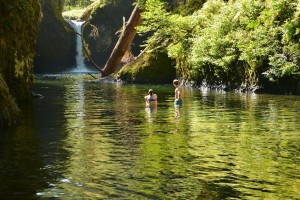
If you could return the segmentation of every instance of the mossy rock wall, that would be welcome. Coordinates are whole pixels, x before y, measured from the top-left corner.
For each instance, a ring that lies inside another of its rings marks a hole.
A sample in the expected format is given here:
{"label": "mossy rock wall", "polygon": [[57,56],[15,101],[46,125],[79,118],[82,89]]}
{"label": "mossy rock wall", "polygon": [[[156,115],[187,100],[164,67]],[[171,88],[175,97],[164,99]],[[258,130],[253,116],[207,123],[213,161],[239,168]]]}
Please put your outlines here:
{"label": "mossy rock wall", "polygon": [[61,72],[70,69],[75,66],[76,62],[75,58],[76,54],[76,43],[75,34],[63,18],[62,16],[62,12],[64,4],[64,0],[41,0],[43,17],[39,26],[37,41],[35,61],[35,72],[41,73],[42,72]]}
{"label": "mossy rock wall", "polygon": [[169,58],[167,54],[163,52],[151,52],[143,55],[139,57],[134,61],[124,66],[118,73],[118,77],[123,81],[129,83],[152,84],[170,84],[176,76],[175,61]]}
{"label": "mossy rock wall", "polygon": [[10,124],[14,121],[16,121],[20,113],[16,103],[21,100],[29,99],[31,98],[31,94],[33,79],[33,63],[38,25],[40,18],[40,0],[1,0],[0,3],[0,76],[0,124]]}
{"label": "mossy rock wall", "polygon": [[[127,22],[134,8],[133,4],[135,0],[116,0],[114,1],[110,1],[110,3],[103,3],[106,1],[101,1],[96,4],[94,4],[85,12],[89,14],[87,16],[83,16],[83,20],[88,20],[88,16],[91,24],[97,27],[99,37],[91,37],[92,29],[90,26],[86,26],[84,32],[85,40],[88,44],[91,54],[91,58],[100,66],[104,66],[117,42],[119,34],[115,34],[123,27],[123,16]],[[137,36],[134,40],[132,46],[132,50],[135,55],[139,54],[140,50],[139,44],[140,46],[142,40]]]}
{"label": "mossy rock wall", "polygon": [[19,119],[20,115],[20,110],[18,106],[11,95],[9,91],[8,87],[1,74],[0,75],[0,110],[1,108],[0,117],[0,126],[7,125],[11,125],[15,123]]}

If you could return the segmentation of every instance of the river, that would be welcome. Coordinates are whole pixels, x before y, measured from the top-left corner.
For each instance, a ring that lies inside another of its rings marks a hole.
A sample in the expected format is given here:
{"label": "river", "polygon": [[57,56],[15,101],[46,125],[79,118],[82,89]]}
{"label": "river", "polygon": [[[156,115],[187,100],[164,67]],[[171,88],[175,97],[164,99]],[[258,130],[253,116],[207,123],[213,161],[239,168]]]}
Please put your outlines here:
{"label": "river", "polygon": [[[171,85],[132,85],[90,82],[91,77],[87,75],[62,74],[38,76],[35,78],[34,91],[44,95],[44,99],[35,99],[32,104],[23,106],[24,116],[23,123],[16,127],[0,128],[0,199],[7,199],[127,199],[202,199],[207,200],[232,199],[300,199],[300,96],[271,95],[263,94],[242,94],[238,93],[209,91],[187,88],[183,88],[183,106],[177,109],[173,104],[174,89]],[[158,108],[150,111],[145,108],[144,96],[151,87],[158,96]]]}

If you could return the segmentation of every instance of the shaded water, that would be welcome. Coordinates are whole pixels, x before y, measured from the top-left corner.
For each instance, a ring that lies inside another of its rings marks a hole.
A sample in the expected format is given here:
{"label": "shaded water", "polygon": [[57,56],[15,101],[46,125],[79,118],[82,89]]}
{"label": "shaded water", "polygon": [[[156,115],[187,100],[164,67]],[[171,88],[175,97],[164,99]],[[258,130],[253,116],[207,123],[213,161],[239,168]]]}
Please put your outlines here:
{"label": "shaded water", "polygon": [[[300,97],[226,93],[203,91],[185,88],[182,108],[176,109],[173,105],[173,86],[122,85],[88,82],[89,77],[82,75],[51,75],[36,78],[35,92],[43,94],[46,98],[34,101],[32,106],[24,106],[26,118],[23,124],[17,127],[0,129],[0,199],[7,199],[173,199],[300,199]],[[157,93],[159,101],[157,110],[150,112],[145,109],[144,96],[150,87]]]}

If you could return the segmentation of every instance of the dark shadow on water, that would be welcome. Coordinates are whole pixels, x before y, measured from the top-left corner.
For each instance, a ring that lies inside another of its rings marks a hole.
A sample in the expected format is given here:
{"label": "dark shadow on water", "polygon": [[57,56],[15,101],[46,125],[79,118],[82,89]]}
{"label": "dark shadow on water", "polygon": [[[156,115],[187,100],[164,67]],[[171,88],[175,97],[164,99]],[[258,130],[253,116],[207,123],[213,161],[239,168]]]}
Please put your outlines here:
{"label": "dark shadow on water", "polygon": [[206,183],[202,182],[199,184],[202,184],[202,188],[200,185],[200,189],[201,188],[197,197],[197,199],[202,200],[200,199],[211,200],[222,200],[234,198],[235,199],[240,199],[242,193],[236,190],[229,186],[223,185],[223,186],[212,183]]}
{"label": "dark shadow on water", "polygon": [[37,134],[34,114],[32,106],[23,105],[22,110],[24,114],[24,122],[16,127],[8,127],[0,132],[0,199],[37,199],[36,192],[48,187],[47,179],[48,175],[44,170],[43,156],[41,152],[41,148],[38,134]]}

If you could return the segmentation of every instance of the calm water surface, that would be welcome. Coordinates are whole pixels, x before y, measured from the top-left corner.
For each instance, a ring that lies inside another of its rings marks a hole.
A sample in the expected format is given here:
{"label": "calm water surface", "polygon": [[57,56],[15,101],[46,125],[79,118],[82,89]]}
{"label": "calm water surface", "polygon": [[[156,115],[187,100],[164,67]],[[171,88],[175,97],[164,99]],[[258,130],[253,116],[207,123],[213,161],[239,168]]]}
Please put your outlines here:
{"label": "calm water surface", "polygon": [[[43,94],[45,98],[33,101],[32,105],[23,107],[25,114],[25,121],[19,127],[0,129],[0,199],[151,199],[300,199],[300,96],[282,96],[224,93],[185,88],[182,108],[174,108],[173,99],[174,90],[171,85],[160,86],[138,85],[124,85],[89,82],[90,77],[83,75],[48,75],[36,78],[35,92]],[[145,110],[144,96],[149,88],[154,89],[159,99],[158,109],[151,111]]]}

